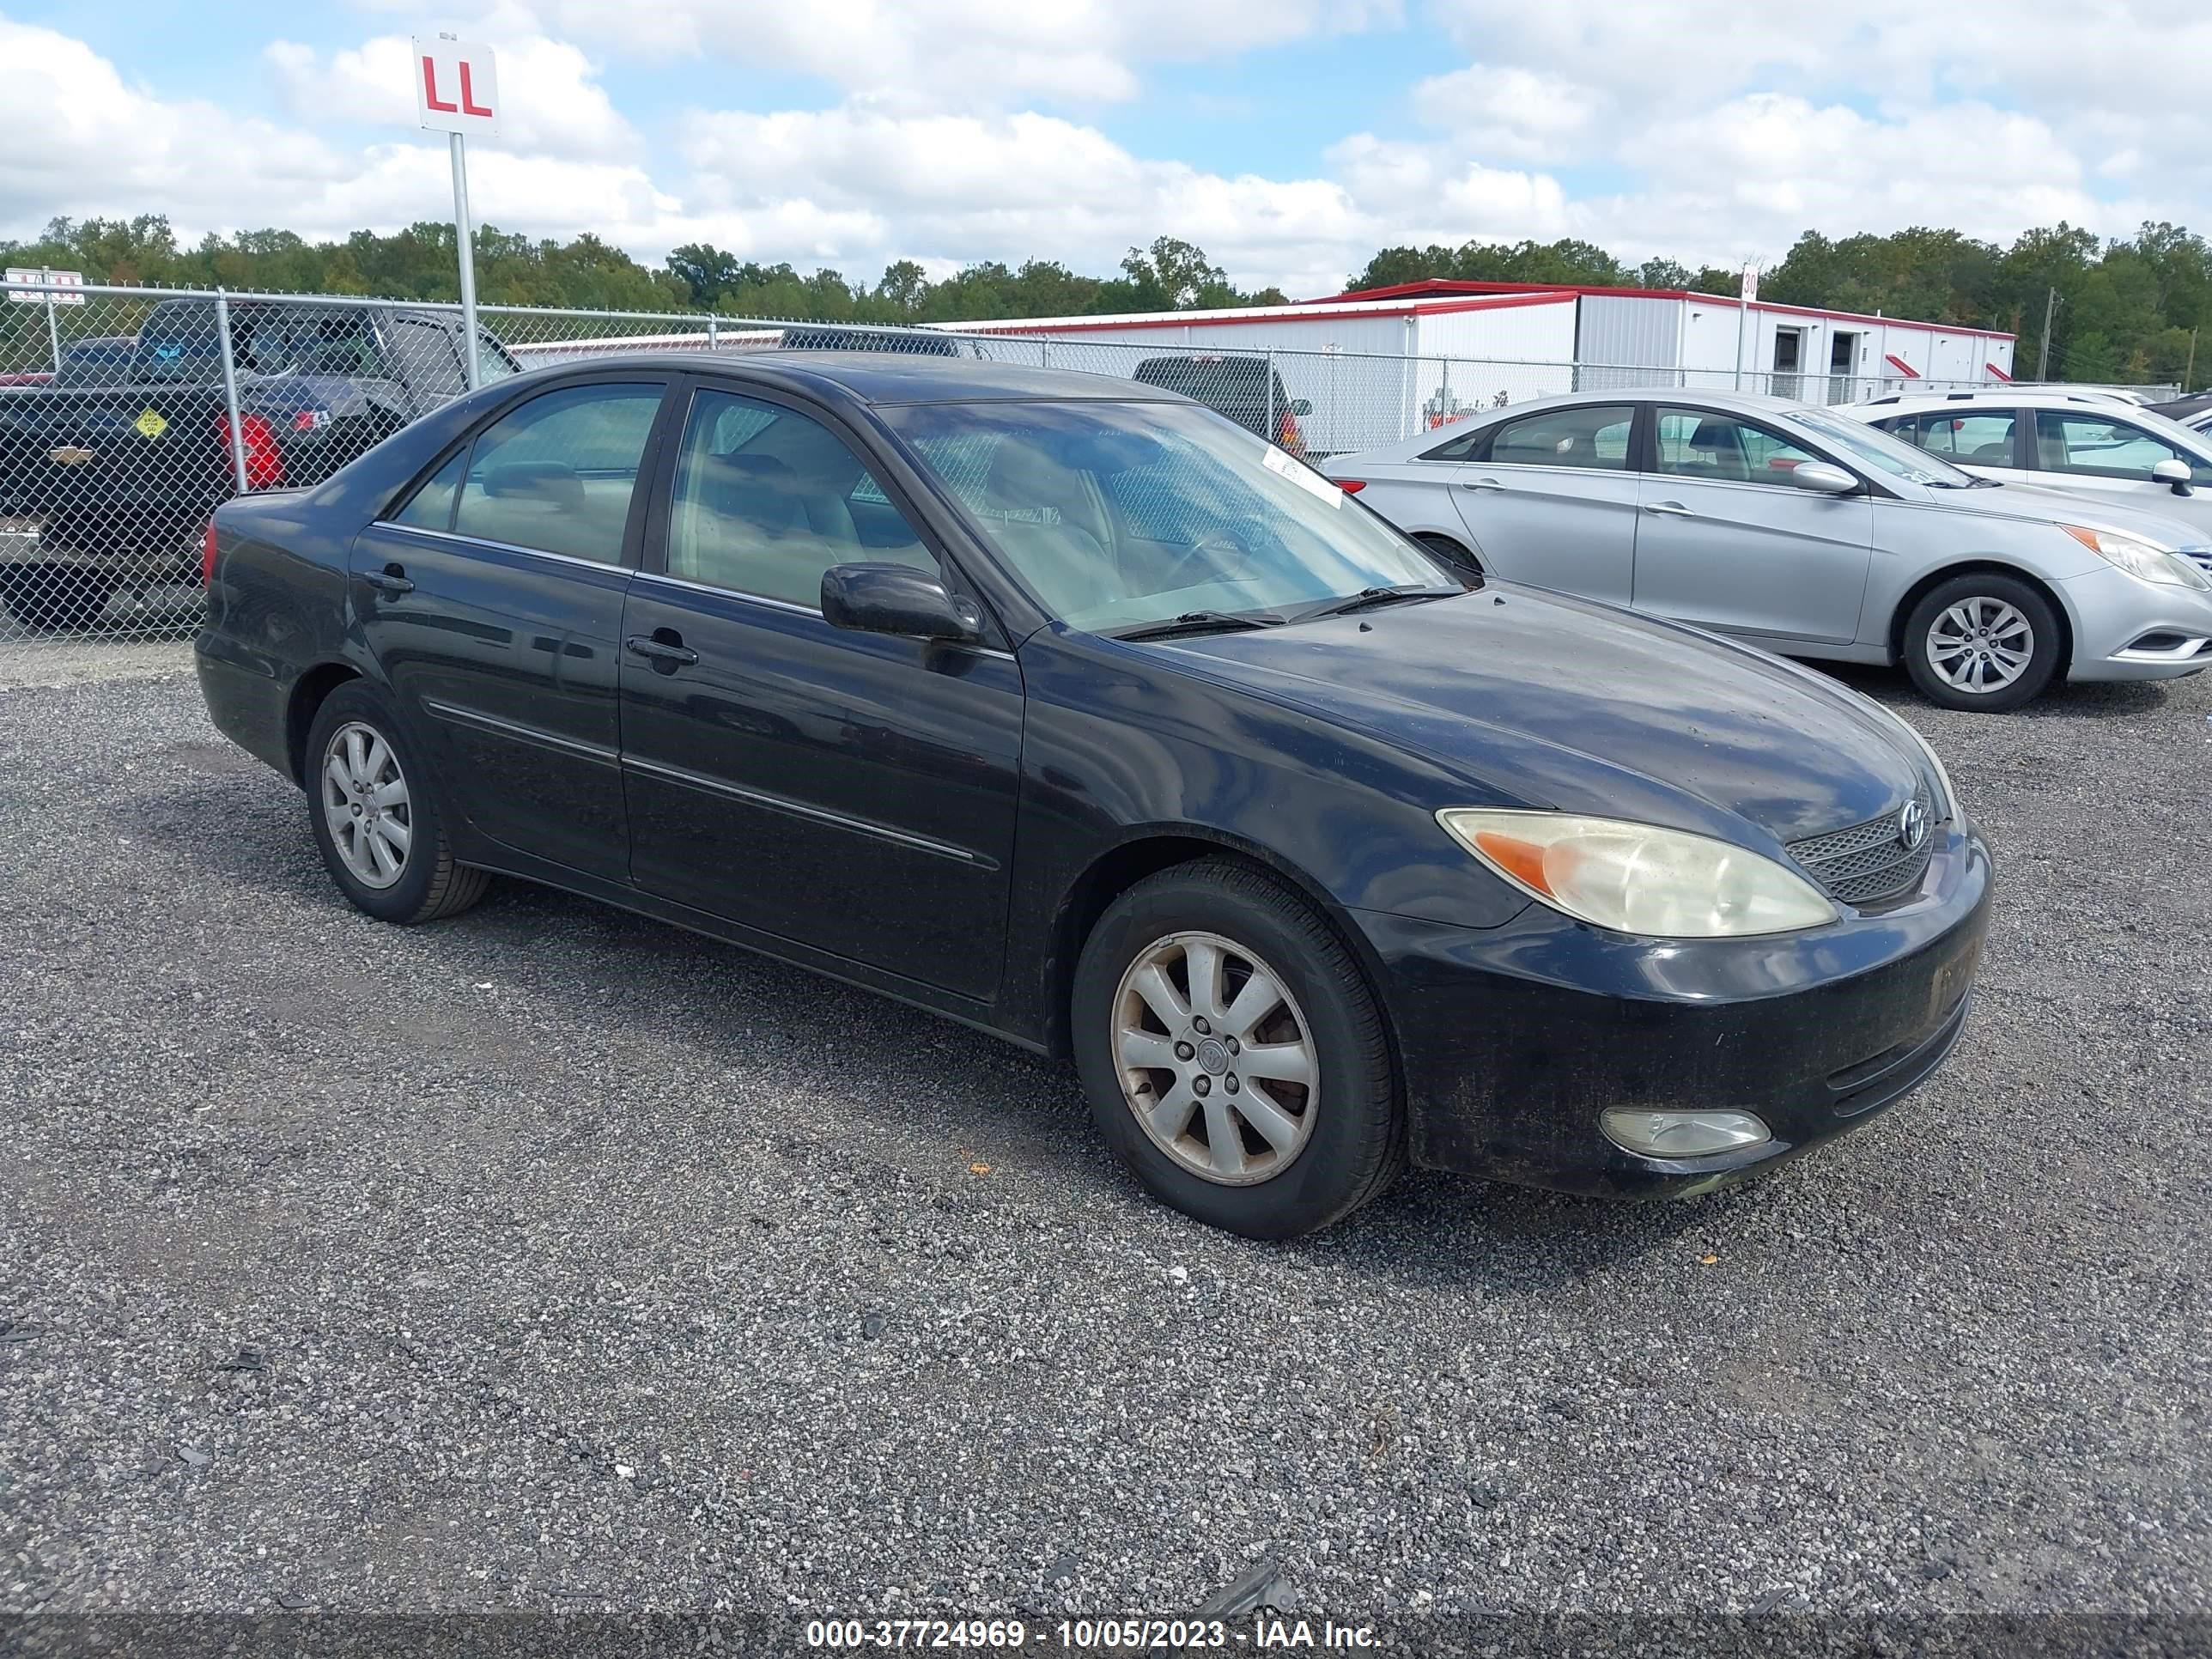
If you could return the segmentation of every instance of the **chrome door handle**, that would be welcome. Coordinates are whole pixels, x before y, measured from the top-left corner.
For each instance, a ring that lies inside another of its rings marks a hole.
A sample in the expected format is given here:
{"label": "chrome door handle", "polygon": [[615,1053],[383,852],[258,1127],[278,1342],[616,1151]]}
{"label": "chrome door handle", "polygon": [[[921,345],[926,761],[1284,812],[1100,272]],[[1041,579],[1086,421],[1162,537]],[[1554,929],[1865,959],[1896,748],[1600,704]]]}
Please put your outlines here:
{"label": "chrome door handle", "polygon": [[1505,486],[1494,478],[1483,477],[1473,480],[1462,481],[1461,487],[1470,490],[1504,490]]}
{"label": "chrome door handle", "polygon": [[1646,503],[1644,508],[1646,512],[1673,516],[1695,516],[1692,510],[1677,502],[1663,502]]}
{"label": "chrome door handle", "polygon": [[404,575],[404,568],[393,562],[382,568],[362,573],[363,580],[388,597],[398,597],[414,590],[415,584]]}

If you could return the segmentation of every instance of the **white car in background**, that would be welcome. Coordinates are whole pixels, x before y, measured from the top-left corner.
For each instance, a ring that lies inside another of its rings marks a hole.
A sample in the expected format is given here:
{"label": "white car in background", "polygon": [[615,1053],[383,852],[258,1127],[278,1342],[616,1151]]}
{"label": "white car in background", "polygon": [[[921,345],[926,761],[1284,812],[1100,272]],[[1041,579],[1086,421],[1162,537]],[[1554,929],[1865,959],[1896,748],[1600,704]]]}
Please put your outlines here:
{"label": "white car in background", "polygon": [[2082,493],[2118,501],[2191,525],[2199,540],[2212,541],[2212,437],[2142,406],[2115,404],[2110,399],[2057,391],[1990,391],[1891,396],[1839,410],[1978,477]]}
{"label": "white car in background", "polygon": [[1996,710],[2023,704],[2054,680],[2170,679],[2212,667],[2212,536],[2117,501],[1984,481],[1840,413],[1762,395],[1661,388],[1573,394],[1513,405],[1375,450],[1328,459],[1321,471],[1447,560],[1491,575],[1624,605],[1728,635],[1784,655],[1905,666],[1923,694],[1949,708]]}

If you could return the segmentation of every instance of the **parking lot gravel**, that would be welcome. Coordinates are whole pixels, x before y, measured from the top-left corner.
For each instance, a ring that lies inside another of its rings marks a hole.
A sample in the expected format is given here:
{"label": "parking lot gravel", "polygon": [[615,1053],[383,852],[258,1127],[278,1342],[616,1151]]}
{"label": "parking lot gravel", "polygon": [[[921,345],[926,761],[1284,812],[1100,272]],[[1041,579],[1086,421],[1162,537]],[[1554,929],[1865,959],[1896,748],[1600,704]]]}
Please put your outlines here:
{"label": "parking lot gravel", "polygon": [[1858,1133],[1748,1188],[1676,1205],[1620,1207],[1418,1173],[1368,1213],[1314,1241],[1266,1246],[1209,1232],[1153,1205],[1104,1157],[1069,1072],[949,1024],[595,904],[510,883],[465,917],[407,933],[346,908],[316,860],[300,795],[212,732],[180,656],[0,681],[0,1610],[665,1607],[858,1613],[1188,1611],[1270,1556],[1288,1597],[1315,1617],[1504,1609],[2212,1613],[2212,1277],[2203,1252],[2212,1168],[2212,913],[2203,848],[2212,774],[2212,681],[2069,690],[2005,717],[1938,712],[1887,673],[1850,677],[1930,735],[1996,851],[2002,891],[1971,1030],[1932,1087]]}

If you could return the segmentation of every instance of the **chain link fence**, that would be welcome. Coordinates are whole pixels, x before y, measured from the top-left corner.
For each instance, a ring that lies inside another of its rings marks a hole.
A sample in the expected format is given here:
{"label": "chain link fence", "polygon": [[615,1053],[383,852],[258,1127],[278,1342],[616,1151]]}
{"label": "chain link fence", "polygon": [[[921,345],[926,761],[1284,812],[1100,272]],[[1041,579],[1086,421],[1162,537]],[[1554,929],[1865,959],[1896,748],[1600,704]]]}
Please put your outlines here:
{"label": "chain link fence", "polygon": [[[197,622],[202,541],[213,507],[234,494],[315,484],[377,442],[467,389],[469,346],[457,305],[337,297],[32,284],[9,285],[0,323],[0,634],[176,635]],[[683,354],[804,349],[872,349],[974,358],[1114,376],[1192,395],[1258,434],[1311,460],[1391,442],[1491,410],[1555,393],[1661,386],[1771,392],[1807,402],[1845,403],[1899,389],[1945,390],[1948,383],[1559,362],[1499,362],[1273,348],[1230,351],[1042,334],[482,306],[474,354],[479,380],[635,351]]]}

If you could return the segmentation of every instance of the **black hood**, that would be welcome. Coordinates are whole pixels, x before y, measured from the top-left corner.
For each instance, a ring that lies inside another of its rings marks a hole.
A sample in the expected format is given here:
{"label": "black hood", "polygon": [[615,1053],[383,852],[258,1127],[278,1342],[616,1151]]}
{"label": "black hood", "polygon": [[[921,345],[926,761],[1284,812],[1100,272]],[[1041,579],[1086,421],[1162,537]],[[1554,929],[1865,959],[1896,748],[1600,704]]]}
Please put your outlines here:
{"label": "black hood", "polygon": [[1516,805],[1602,814],[1741,839],[1746,823],[1784,843],[1857,823],[1899,808],[1923,781],[1924,763],[1910,738],[1879,706],[1831,680],[1753,649],[1593,602],[1494,582],[1463,597],[1382,607],[1325,621],[1176,641],[1170,648],[1218,680],[1364,728],[1442,763],[1482,788],[1467,805]]}

